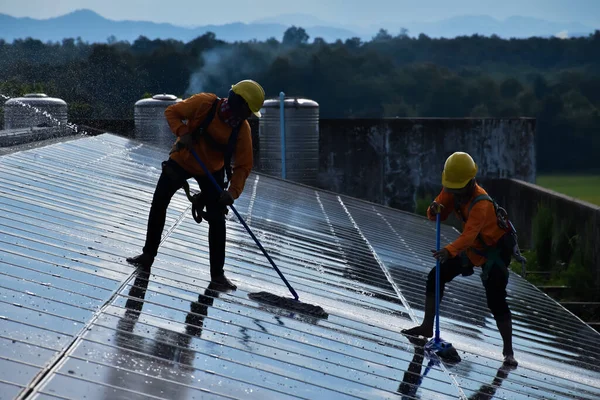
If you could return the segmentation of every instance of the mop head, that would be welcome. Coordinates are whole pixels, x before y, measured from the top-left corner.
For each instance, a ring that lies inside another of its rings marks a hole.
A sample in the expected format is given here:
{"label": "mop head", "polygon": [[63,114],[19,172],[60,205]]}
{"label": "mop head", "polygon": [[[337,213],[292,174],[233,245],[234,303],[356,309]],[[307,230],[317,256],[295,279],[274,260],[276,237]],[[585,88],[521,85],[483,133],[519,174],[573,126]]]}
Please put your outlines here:
{"label": "mop head", "polygon": [[431,353],[435,353],[441,360],[448,363],[453,364],[460,363],[461,359],[456,349],[451,344],[440,339],[437,342],[434,337],[425,346],[427,351]]}
{"label": "mop head", "polygon": [[300,301],[293,298],[282,297],[266,292],[260,292],[256,293],[249,293],[248,297],[253,300],[271,305],[276,307],[294,311],[314,317],[328,319],[328,314],[322,307],[315,305],[303,303]]}

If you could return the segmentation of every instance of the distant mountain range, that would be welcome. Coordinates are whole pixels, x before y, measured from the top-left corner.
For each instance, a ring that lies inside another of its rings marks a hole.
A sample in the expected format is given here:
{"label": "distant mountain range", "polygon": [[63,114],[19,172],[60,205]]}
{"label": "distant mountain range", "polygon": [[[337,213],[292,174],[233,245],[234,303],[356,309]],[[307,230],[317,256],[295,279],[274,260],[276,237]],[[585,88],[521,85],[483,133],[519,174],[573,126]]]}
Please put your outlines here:
{"label": "distant mountain range", "polygon": [[575,22],[571,23],[554,22],[530,17],[513,16],[501,21],[486,15],[478,16],[463,16],[450,18],[435,22],[420,23],[410,26],[406,26],[410,33],[416,34],[423,32],[432,37],[453,37],[462,35],[475,33],[486,36],[496,35],[507,38],[513,37],[520,38],[535,36],[547,37],[554,36],[560,36],[565,37],[586,36],[594,32],[593,28]]}
{"label": "distant mountain range", "polygon": [[[288,14],[266,18],[248,24],[242,23],[232,23],[221,25],[208,25],[193,27],[183,27],[170,24],[139,21],[118,21],[110,20],[90,10],[79,10],[59,17],[41,20],[29,18],[18,18],[0,13],[0,38],[10,42],[28,37],[39,39],[43,41],[61,41],[65,38],[75,38],[79,37],[88,42],[106,42],[109,36],[113,35],[119,40],[133,41],[142,35],[152,39],[174,39],[187,42],[210,31],[216,34],[217,38],[229,42],[237,41],[264,40],[272,37],[281,40],[286,29],[293,25],[303,27],[312,39],[320,37],[329,42],[354,37],[369,41],[384,26],[367,28],[354,26],[342,26],[326,22],[312,16],[303,14]],[[463,35],[481,34],[487,36],[495,34],[501,37],[557,36],[564,37],[587,35],[593,33],[594,29],[579,23],[560,23],[526,17],[512,17],[502,21],[484,15],[455,17],[435,22],[409,23],[396,25],[397,28],[389,29],[389,34],[397,35],[401,27],[407,28],[411,37],[423,32],[431,37],[452,37]]]}
{"label": "distant mountain range", "polygon": [[[116,21],[107,19],[90,10],[80,10],[59,17],[41,20],[29,18],[17,18],[0,13],[0,38],[9,41],[19,38],[31,37],[45,41],[60,41],[64,38],[75,38],[79,37],[88,42],[105,42],[109,36],[113,35],[119,40],[126,40],[132,42],[142,35],[152,39],[160,38],[181,40],[187,42],[210,31],[215,33],[218,39],[230,42],[236,41],[263,40],[273,37],[281,40],[285,31],[289,26],[281,23],[233,23],[222,25],[208,25],[191,28],[164,23],[159,23],[139,21]],[[306,30],[312,38],[321,37],[328,41],[355,36],[351,31],[334,27],[320,26],[313,26]]]}

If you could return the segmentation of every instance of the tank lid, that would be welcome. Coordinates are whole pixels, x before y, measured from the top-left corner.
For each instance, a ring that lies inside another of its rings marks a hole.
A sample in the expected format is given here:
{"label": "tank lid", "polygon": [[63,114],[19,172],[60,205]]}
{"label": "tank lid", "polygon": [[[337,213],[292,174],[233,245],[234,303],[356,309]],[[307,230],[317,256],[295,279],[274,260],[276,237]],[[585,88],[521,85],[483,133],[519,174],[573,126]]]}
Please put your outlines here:
{"label": "tank lid", "polygon": [[167,94],[163,93],[164,94],[159,94],[152,96],[152,99],[164,101],[175,101],[177,100],[177,96],[171,94]]}
{"label": "tank lid", "polygon": [[181,99],[176,96],[171,94],[167,94],[163,93],[164,94],[159,94],[155,95],[150,98],[146,98],[138,100],[135,104],[135,106],[142,107],[152,107],[169,105],[173,103],[181,101]]}
{"label": "tank lid", "polygon": [[67,104],[63,99],[50,97],[43,93],[28,93],[21,97],[8,99],[4,104],[8,106],[19,105],[23,105],[20,103],[25,103],[34,105],[39,106],[50,106],[48,105],[57,106],[66,106]]}
{"label": "tank lid", "polygon": [[[316,101],[300,97],[284,97],[284,108],[317,108],[320,106]],[[280,102],[279,98],[266,99],[263,104],[263,108],[280,108]]]}

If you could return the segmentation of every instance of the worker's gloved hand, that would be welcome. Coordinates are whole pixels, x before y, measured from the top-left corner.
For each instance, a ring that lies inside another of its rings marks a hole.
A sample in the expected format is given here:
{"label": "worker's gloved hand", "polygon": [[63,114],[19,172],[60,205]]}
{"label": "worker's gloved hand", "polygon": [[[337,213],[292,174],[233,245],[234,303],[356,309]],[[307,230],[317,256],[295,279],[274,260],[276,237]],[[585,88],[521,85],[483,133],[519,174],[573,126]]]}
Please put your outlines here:
{"label": "worker's gloved hand", "polygon": [[223,206],[229,206],[233,204],[234,202],[233,196],[231,194],[228,190],[224,190],[221,195],[218,201],[219,204]]}
{"label": "worker's gloved hand", "polygon": [[189,134],[189,133],[179,137],[179,145],[188,148],[188,149],[193,147],[194,141],[192,134]]}
{"label": "worker's gloved hand", "polygon": [[434,203],[433,201],[429,207],[429,210],[432,215],[436,215],[441,213],[441,211],[444,207],[444,206],[434,201]]}
{"label": "worker's gloved hand", "polygon": [[449,260],[450,258],[450,254],[448,250],[444,248],[438,251],[432,250],[430,251],[433,253],[433,257],[439,260],[442,264]]}

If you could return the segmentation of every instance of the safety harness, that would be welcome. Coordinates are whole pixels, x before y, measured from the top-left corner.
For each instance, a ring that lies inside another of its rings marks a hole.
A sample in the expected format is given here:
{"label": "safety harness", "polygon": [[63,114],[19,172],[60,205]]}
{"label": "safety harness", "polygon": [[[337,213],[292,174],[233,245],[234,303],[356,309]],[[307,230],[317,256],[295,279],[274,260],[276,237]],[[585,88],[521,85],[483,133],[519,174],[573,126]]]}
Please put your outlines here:
{"label": "safety harness", "polygon": [[[526,259],[521,254],[518,244],[516,229],[508,217],[508,214],[504,208],[500,207],[496,201],[486,194],[482,194],[475,197],[471,202],[468,208],[467,217],[462,214],[458,201],[455,200],[455,211],[466,224],[467,218],[475,204],[481,201],[490,201],[494,207],[498,225],[504,232],[510,235],[512,248],[515,259],[521,262],[523,275],[525,272]],[[473,247],[469,248],[475,253],[486,258],[486,262],[482,267],[481,279],[485,282],[488,278],[490,272],[494,265],[498,265],[507,277],[508,273],[508,266],[504,264],[498,244],[491,246],[486,243],[479,232],[477,239],[483,247],[482,251]]]}
{"label": "safety harness", "polygon": [[[206,130],[214,118],[216,113],[218,104],[221,99],[217,98],[213,103],[206,117],[195,131],[191,133],[195,142],[198,142],[202,137],[211,148],[224,154],[224,167],[227,179],[227,182],[223,184],[223,190],[227,187],[231,181],[232,173],[231,160],[234,153],[241,124],[232,129],[227,144],[221,144]],[[194,219],[197,223],[201,223],[203,218],[208,220],[206,212],[202,211],[204,209],[205,203],[202,192],[191,195],[188,182],[184,180],[183,188],[189,201],[192,203],[192,214]],[[175,145],[171,152],[177,151],[181,149],[179,142],[177,147]],[[228,209],[224,206],[224,213],[228,214]]]}

